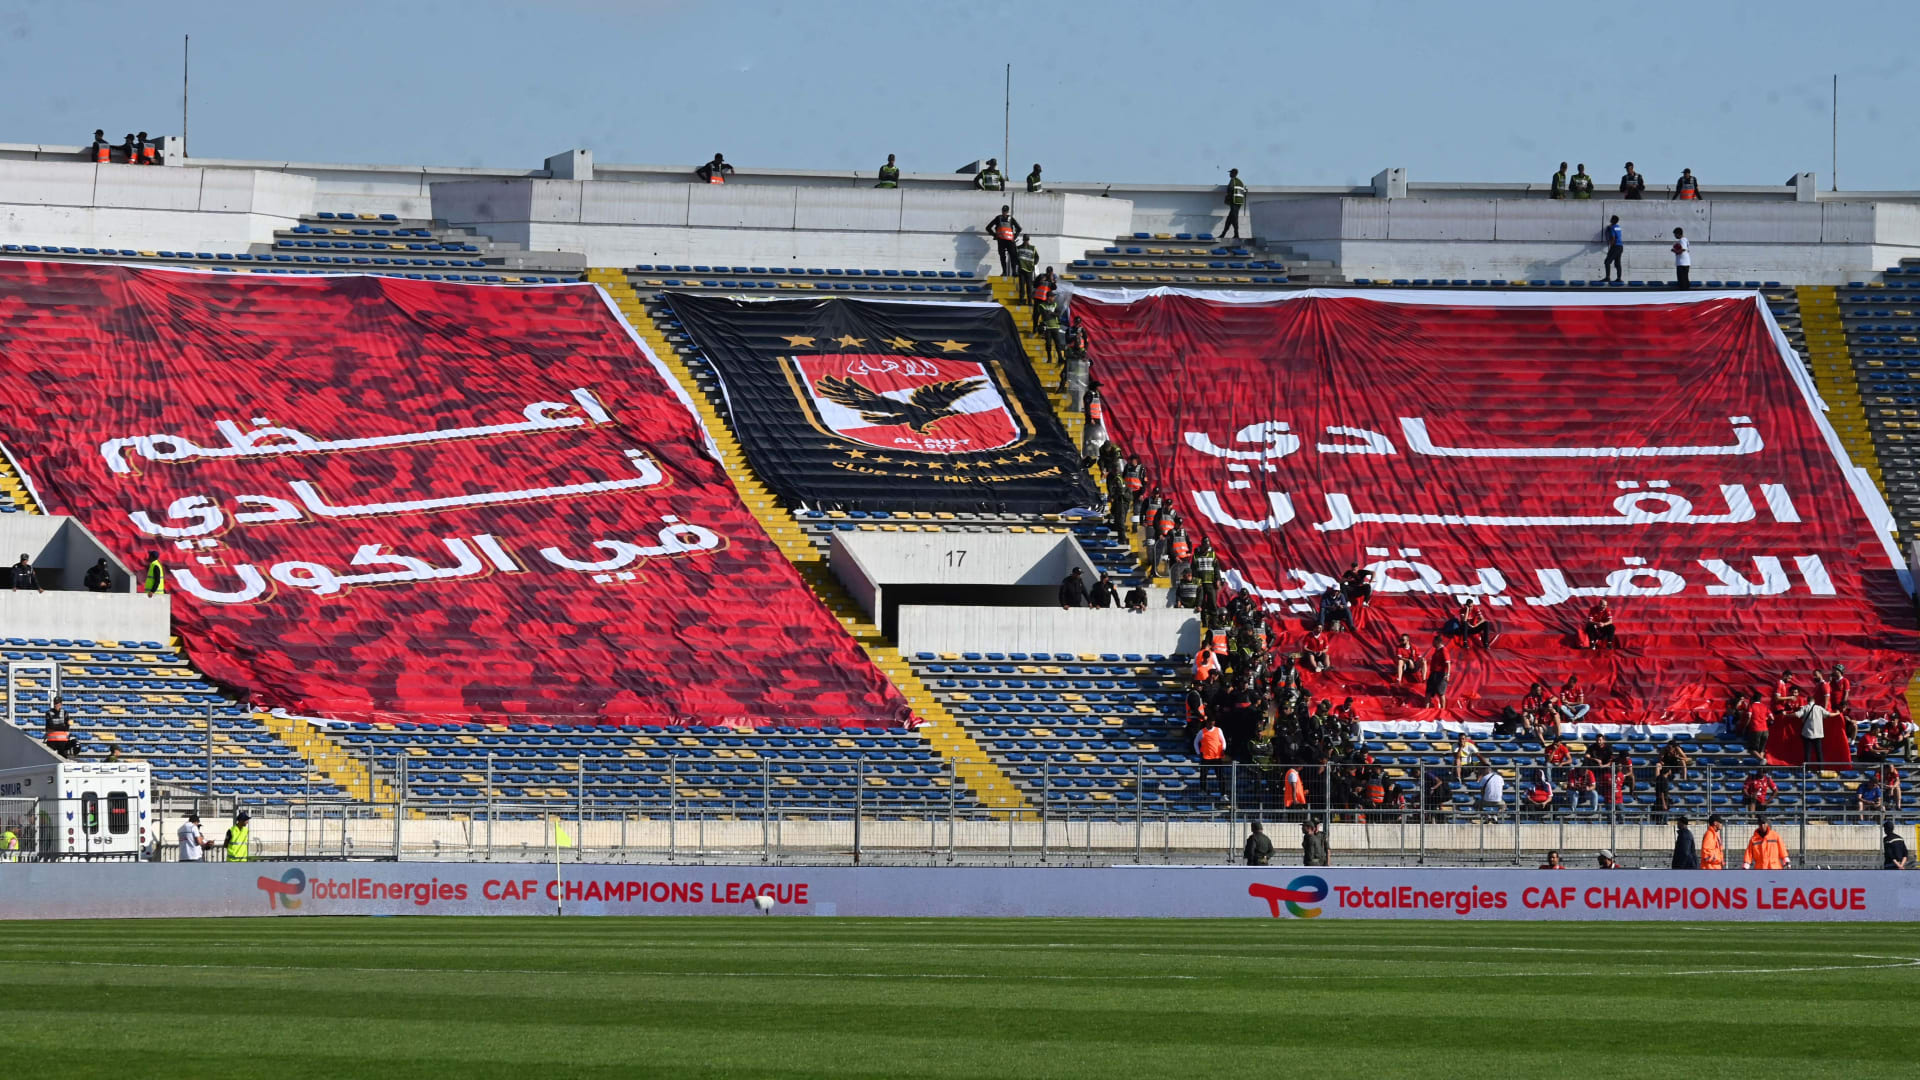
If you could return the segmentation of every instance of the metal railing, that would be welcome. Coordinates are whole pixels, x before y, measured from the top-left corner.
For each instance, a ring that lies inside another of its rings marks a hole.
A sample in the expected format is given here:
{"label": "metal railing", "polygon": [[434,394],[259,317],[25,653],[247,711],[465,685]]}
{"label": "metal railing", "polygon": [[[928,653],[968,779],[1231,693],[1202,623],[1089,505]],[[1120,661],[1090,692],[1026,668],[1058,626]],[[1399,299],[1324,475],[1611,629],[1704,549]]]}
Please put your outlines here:
{"label": "metal railing", "polygon": [[[565,763],[574,788],[567,797],[504,797],[499,785],[521,786],[531,770],[487,759],[478,796],[448,796],[443,785],[412,783],[404,757],[376,770],[396,794],[390,805],[295,797],[249,808],[255,860],[356,858],[503,861],[998,865],[1238,862],[1251,822],[1265,822],[1284,862],[1294,847],[1286,826],[1311,817],[1327,823],[1336,860],[1347,863],[1533,866],[1557,850],[1570,865],[1588,865],[1603,848],[1629,864],[1664,865],[1675,833],[1670,817],[1685,813],[1698,836],[1710,812],[1722,815],[1729,862],[1736,866],[1759,809],[1711,806],[1711,794],[1734,795],[1750,775],[1767,774],[1778,788],[1765,809],[1798,865],[1878,866],[1882,821],[1912,823],[1920,812],[1887,795],[1876,809],[1857,807],[1853,784],[1814,768],[1694,768],[1670,781],[1670,812],[1610,797],[1615,777],[1626,792],[1641,796],[1654,785],[1650,769],[1608,773],[1599,796],[1572,804],[1553,769],[1554,798],[1537,804],[1530,796],[1526,766],[1496,804],[1460,795],[1463,778],[1453,767],[1399,767],[1378,784],[1364,766],[1297,766],[1297,785],[1289,785],[1285,766],[1229,765],[1199,772],[1139,764],[1117,785],[1089,789],[1084,771],[1057,765],[1017,774],[1032,809],[1010,812],[987,809],[947,767],[911,800],[897,796],[901,776],[855,761],[838,787],[811,784],[802,759],[764,758],[716,789],[711,759],[662,758],[661,770],[641,775],[582,757]],[[162,805],[161,838],[166,845],[188,804]],[[211,813],[228,815],[238,804],[215,804]],[[212,825],[207,803],[191,802]],[[1897,765],[1903,791],[1909,767]]]}

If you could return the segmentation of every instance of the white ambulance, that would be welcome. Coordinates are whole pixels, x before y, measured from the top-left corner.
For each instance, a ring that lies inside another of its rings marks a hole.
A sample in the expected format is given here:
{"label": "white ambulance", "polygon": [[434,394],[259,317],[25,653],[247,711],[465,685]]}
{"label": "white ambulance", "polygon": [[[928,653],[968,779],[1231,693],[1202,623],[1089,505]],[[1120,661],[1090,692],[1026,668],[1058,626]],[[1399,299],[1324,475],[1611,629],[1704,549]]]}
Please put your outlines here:
{"label": "white ambulance", "polygon": [[9,830],[18,838],[18,851],[0,851],[0,859],[15,861],[51,861],[101,859],[139,859],[154,836],[150,767],[145,762],[57,762],[0,770],[0,838]]}

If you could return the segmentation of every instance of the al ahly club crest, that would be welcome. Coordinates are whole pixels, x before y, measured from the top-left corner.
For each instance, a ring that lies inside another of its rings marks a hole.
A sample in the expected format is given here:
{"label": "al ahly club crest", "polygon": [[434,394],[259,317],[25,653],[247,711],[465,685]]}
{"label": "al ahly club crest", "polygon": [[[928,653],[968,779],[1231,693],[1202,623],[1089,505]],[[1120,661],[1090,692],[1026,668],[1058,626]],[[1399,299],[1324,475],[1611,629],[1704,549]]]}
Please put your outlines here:
{"label": "al ahly club crest", "polygon": [[822,426],[842,438],[873,447],[931,454],[977,453],[1005,448],[1022,440],[1025,434],[990,371],[981,362],[953,357],[895,356],[879,354],[840,353],[789,357],[807,394],[806,404]]}

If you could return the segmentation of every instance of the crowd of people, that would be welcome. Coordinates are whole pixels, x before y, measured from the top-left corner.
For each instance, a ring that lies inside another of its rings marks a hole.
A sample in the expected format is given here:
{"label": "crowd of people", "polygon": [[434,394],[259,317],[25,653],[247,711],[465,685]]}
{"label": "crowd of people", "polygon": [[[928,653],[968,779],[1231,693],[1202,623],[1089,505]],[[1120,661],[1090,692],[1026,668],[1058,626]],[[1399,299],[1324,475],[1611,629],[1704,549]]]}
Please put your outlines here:
{"label": "crowd of people", "polygon": [[127,133],[122,143],[116,146],[108,141],[102,129],[95,129],[91,142],[86,151],[86,160],[99,164],[118,163],[136,165],[160,165],[165,163],[160,151],[160,141],[156,138],[150,138],[147,132]]}

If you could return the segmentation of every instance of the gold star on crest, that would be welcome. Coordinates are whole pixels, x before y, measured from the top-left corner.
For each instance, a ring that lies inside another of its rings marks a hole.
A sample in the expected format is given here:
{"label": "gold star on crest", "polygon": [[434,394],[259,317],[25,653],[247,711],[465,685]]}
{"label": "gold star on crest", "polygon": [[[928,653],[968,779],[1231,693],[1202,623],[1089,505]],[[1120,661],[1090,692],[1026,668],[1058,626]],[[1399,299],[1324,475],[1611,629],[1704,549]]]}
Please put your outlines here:
{"label": "gold star on crest", "polygon": [[894,460],[884,455],[875,457],[874,462],[878,464],[890,464]]}
{"label": "gold star on crest", "polygon": [[944,352],[963,352],[969,345],[949,339],[930,343],[937,346]]}
{"label": "gold star on crest", "polygon": [[847,348],[855,348],[864,346],[864,339],[854,337],[850,335],[843,335],[834,339],[841,346]]}
{"label": "gold star on crest", "polygon": [[942,463],[936,462],[927,464],[927,468],[934,470],[939,470],[944,467]]}
{"label": "gold star on crest", "polygon": [[782,335],[790,347],[797,348],[803,347],[812,348],[815,344],[815,337],[802,335]]}
{"label": "gold star on crest", "polygon": [[1032,455],[1024,454],[1020,454],[1015,456],[1016,461],[1023,464],[1030,463],[1033,459]]}
{"label": "gold star on crest", "polygon": [[845,451],[850,458],[864,458],[866,455],[864,451],[852,449]]}
{"label": "gold star on crest", "polygon": [[886,343],[897,350],[906,351],[912,349],[916,342],[902,337],[897,337],[890,339],[886,339]]}

